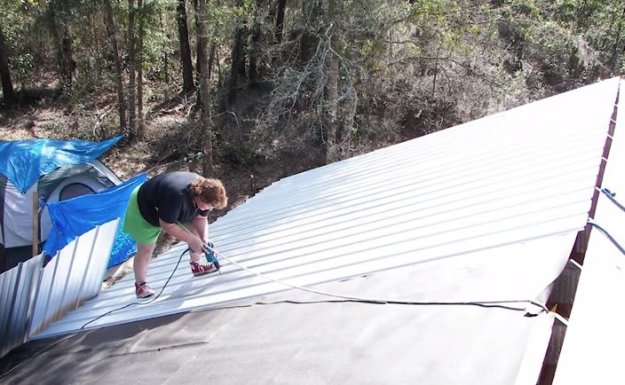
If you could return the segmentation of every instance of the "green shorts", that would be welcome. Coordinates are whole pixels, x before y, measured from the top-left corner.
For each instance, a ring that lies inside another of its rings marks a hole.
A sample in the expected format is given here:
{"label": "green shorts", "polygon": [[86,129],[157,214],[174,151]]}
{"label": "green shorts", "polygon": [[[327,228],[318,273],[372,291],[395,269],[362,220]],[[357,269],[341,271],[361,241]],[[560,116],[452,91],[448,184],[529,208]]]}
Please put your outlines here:
{"label": "green shorts", "polygon": [[156,227],[147,222],[141,214],[139,210],[137,194],[140,186],[133,190],[130,196],[124,219],[123,230],[131,236],[137,243],[150,245],[155,244],[161,231],[161,227]]}

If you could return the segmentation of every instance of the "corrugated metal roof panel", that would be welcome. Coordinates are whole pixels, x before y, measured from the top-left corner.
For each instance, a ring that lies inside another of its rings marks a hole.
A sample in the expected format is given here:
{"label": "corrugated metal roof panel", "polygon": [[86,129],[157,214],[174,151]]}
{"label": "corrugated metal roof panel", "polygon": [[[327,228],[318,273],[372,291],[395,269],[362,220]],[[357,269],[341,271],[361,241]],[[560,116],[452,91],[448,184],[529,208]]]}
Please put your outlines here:
{"label": "corrugated metal roof panel", "polygon": [[[564,266],[577,231],[585,225],[619,82],[616,78],[416,139],[293,176],[277,182],[211,225],[212,238],[223,255],[271,278],[305,286],[403,267],[420,265],[427,271],[428,264],[461,261],[499,256],[516,269],[506,270],[506,264],[493,264],[501,270],[501,277],[483,276],[487,265],[462,266],[471,272],[457,277],[472,283],[480,276],[486,281],[468,289],[463,283],[443,279],[438,290],[427,292],[414,291],[414,300],[467,300],[532,299],[550,283]],[[127,307],[91,323],[88,329],[215,306],[290,288],[262,278],[222,259],[222,274],[192,279],[185,261],[178,269],[161,297],[151,305]],[[100,315],[135,301],[132,273],[100,296],[53,325],[38,337],[44,337],[73,332]],[[180,245],[153,261],[148,279],[157,291],[164,285],[184,248]],[[522,279],[512,279],[520,270]]]}
{"label": "corrugated metal roof panel", "polygon": [[[591,233],[570,319],[564,341],[553,384],[562,385],[576,383],[621,384],[625,382],[622,367],[622,359],[625,353],[625,257],[616,245],[601,231],[595,228]],[[614,135],[601,187],[610,190],[619,204],[625,204],[625,101],[625,86],[621,84],[619,106]],[[621,209],[604,194],[599,194],[595,216],[593,220],[613,238],[621,247],[625,247],[625,212]]]}

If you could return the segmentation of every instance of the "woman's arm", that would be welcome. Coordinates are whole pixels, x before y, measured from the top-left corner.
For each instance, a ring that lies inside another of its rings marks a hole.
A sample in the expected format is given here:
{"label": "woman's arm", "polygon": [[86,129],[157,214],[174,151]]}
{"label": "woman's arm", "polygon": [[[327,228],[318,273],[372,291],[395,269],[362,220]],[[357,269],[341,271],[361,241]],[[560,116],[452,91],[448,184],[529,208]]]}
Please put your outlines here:
{"label": "woman's arm", "polygon": [[206,252],[203,240],[185,229],[181,228],[179,224],[173,223],[169,223],[159,220],[160,226],[165,232],[173,236],[178,239],[187,243],[193,252]]}
{"label": "woman's arm", "polygon": [[203,242],[206,243],[208,240],[208,222],[207,217],[206,217],[199,215],[192,219],[191,224],[200,236]]}

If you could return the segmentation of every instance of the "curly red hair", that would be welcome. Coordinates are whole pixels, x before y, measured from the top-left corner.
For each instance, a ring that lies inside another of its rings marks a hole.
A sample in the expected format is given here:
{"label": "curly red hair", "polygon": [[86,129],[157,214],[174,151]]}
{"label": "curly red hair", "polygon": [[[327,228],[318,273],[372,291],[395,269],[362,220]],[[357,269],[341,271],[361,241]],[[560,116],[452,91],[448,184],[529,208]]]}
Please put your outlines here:
{"label": "curly red hair", "polygon": [[222,209],[226,207],[228,203],[228,199],[224,185],[221,180],[201,177],[193,181],[190,187],[190,192],[194,198],[198,198],[203,202],[210,204],[216,209]]}

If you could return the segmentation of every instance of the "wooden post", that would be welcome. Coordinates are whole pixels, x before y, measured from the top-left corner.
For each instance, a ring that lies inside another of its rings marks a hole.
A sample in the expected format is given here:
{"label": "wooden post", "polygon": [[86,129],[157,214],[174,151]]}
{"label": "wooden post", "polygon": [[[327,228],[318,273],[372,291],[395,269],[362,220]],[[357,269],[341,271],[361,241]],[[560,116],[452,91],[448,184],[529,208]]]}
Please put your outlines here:
{"label": "wooden post", "polygon": [[32,203],[33,209],[32,225],[33,229],[32,238],[32,255],[33,257],[39,254],[39,226],[38,215],[39,207],[38,196],[38,192],[36,189],[33,193],[33,199]]}

